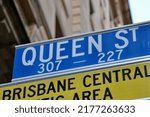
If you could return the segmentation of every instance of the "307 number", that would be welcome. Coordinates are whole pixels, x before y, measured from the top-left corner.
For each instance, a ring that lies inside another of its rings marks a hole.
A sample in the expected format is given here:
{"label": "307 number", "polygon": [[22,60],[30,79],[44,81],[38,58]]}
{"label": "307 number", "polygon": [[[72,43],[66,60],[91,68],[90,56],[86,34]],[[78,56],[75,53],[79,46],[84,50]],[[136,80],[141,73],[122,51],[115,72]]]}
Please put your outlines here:
{"label": "307 number", "polygon": [[49,72],[50,72],[54,70],[57,70],[55,71],[59,70],[61,62],[63,61],[61,60],[53,62],[49,62],[46,64],[42,63],[38,65],[39,67],[38,71],[36,71],[40,74],[46,72],[44,71]]}

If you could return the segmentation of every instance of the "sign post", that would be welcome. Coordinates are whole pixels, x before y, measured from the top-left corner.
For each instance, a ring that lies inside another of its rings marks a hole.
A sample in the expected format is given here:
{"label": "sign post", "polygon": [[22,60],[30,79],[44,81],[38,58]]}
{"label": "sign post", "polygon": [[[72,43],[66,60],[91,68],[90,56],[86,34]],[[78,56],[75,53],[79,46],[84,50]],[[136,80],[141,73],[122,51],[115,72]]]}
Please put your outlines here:
{"label": "sign post", "polygon": [[92,69],[96,67],[100,67],[110,65],[119,64],[124,62],[135,61],[140,59],[149,58],[150,56],[150,23],[143,23],[145,24],[140,24],[127,26],[119,28],[98,32],[90,33],[72,37],[67,37],[65,38],[47,41],[25,45],[21,45],[16,47],[13,76],[13,80],[15,80],[41,76],[46,75],[65,74],[78,72],[83,71],[87,69]]}

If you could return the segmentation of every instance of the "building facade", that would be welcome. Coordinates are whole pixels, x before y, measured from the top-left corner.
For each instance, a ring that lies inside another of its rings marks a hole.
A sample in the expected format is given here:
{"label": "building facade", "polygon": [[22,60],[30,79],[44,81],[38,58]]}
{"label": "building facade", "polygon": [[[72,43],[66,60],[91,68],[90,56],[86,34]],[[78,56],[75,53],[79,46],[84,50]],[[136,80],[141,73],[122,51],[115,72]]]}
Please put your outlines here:
{"label": "building facade", "polygon": [[27,43],[34,42],[51,39],[66,36],[71,36],[83,33],[101,30],[120,26],[132,23],[131,18],[129,7],[128,0],[0,0],[0,57],[0,83],[10,82],[12,76],[14,56],[15,49],[15,45],[23,44]]}

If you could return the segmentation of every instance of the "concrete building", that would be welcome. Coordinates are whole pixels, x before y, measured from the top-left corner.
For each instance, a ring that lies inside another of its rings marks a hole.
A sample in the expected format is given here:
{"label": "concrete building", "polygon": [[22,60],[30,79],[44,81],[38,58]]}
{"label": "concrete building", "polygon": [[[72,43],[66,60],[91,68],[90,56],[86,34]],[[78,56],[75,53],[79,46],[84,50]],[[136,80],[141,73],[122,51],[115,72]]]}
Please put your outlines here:
{"label": "concrete building", "polygon": [[64,36],[72,35],[105,29],[106,29],[132,23],[129,9],[128,0],[0,0],[0,83],[10,82],[11,80],[13,68],[13,62],[14,58],[15,46],[16,45],[45,40],[56,38]]}

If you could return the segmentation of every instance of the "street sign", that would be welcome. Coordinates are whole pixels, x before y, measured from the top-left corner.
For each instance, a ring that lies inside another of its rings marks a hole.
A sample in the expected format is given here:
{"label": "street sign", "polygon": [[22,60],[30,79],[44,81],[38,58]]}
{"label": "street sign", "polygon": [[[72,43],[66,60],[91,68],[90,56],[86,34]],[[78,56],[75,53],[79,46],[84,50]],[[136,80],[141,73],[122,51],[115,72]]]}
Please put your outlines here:
{"label": "street sign", "polygon": [[119,66],[97,70],[82,72],[84,73],[73,74],[65,76],[54,77],[52,78],[47,76],[46,78],[39,78],[31,82],[32,81],[17,83],[16,85],[16,82],[11,82],[9,85],[5,84],[2,86],[0,86],[0,100],[29,100],[33,99],[33,100],[37,99],[64,100],[122,100],[147,98],[150,97],[150,61],[145,61],[147,62],[136,63],[123,66]]}
{"label": "street sign", "polygon": [[15,56],[13,76],[13,80],[23,78],[27,78],[40,76],[45,75],[66,73],[71,71],[74,72],[85,70],[85,69],[90,67],[93,68],[97,66],[109,65],[115,63],[120,63],[124,61],[128,61],[134,59],[139,59],[144,58],[150,56],[150,26],[149,22],[144,24],[133,25],[104,31],[85,34],[77,36],[47,41],[25,45],[17,46]]}

